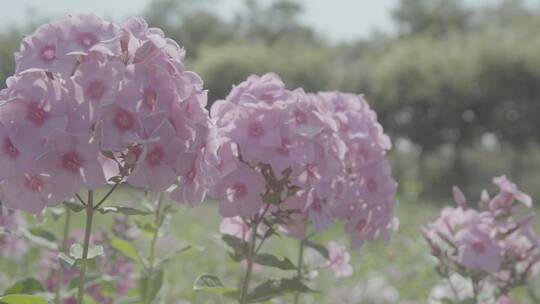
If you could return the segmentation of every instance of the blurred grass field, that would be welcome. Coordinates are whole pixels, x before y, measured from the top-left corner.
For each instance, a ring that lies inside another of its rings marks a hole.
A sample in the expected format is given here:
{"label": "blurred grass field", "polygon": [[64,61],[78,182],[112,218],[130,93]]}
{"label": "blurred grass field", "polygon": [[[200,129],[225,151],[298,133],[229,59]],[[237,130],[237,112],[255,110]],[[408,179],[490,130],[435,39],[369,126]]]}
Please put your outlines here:
{"label": "blurred grass field", "polygon": [[[433,262],[430,257],[425,243],[420,234],[420,227],[436,217],[443,204],[429,204],[403,195],[396,210],[401,226],[398,232],[393,233],[389,241],[381,240],[365,244],[361,249],[351,252],[354,275],[348,278],[335,278],[330,270],[320,270],[316,278],[306,284],[313,288],[324,292],[304,295],[302,303],[336,303],[331,297],[340,290],[356,288],[370,278],[384,278],[390,289],[394,288],[399,294],[400,303],[427,303],[432,287],[441,282],[433,270]],[[217,275],[228,287],[236,287],[242,270],[238,264],[234,263],[215,239],[219,234],[220,219],[215,201],[207,201],[202,206],[195,208],[180,206],[171,219],[169,231],[177,240],[175,245],[169,236],[159,245],[158,252],[166,253],[181,244],[191,244],[193,248],[185,252],[166,264],[163,292],[167,295],[163,303],[235,303],[230,300],[192,290],[193,283],[199,274],[206,273]],[[37,249],[33,249],[29,254],[26,261],[19,263],[0,261],[1,272],[13,274],[7,279],[13,282],[22,277],[36,277],[40,276],[38,253]],[[298,242],[282,236],[265,243],[261,252],[271,252],[279,257],[288,256],[292,261],[297,262]],[[114,194],[107,205],[136,205],[140,197],[140,193],[123,189]],[[330,240],[336,240],[345,244],[349,242],[341,227],[337,225],[330,230],[318,235],[313,240],[325,245]],[[294,272],[286,273],[282,271],[278,272],[268,268],[264,268],[254,274],[254,279],[251,286],[272,277],[294,276]],[[60,235],[62,229],[63,219],[55,221],[48,215],[40,225]],[[99,215],[95,219],[93,230],[109,229],[113,216],[109,214]],[[83,229],[83,213],[74,214],[71,229]],[[523,303],[534,303],[526,298],[526,289],[521,287],[516,293]],[[306,260],[316,260],[318,256],[315,252],[308,251]],[[281,303],[291,303],[292,295],[281,297]],[[143,241],[141,250],[143,257],[148,250]],[[536,289],[540,289],[540,279],[535,280]],[[536,220],[537,232],[540,227],[540,220]],[[138,290],[133,290],[131,294],[136,295]],[[363,301],[349,304],[366,303],[370,303]]]}

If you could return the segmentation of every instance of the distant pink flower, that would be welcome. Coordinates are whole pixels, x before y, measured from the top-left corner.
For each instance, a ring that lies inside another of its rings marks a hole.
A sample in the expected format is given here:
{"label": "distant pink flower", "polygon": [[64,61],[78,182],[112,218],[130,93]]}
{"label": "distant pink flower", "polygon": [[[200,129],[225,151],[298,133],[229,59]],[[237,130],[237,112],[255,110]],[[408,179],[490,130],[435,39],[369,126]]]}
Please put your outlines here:
{"label": "distant pink flower", "polygon": [[237,216],[236,217],[224,218],[220,225],[220,233],[234,236],[245,241],[249,240],[251,234],[249,226],[243,221],[241,217]]}
{"label": "distant pink flower", "polygon": [[329,267],[333,270],[336,277],[347,277],[352,275],[353,271],[352,267],[350,264],[350,256],[345,247],[337,243],[338,242],[330,241],[327,247],[329,256],[327,261],[323,265],[323,267]]}
{"label": "distant pink flower", "polygon": [[515,304],[518,302],[516,302],[510,297],[506,295],[505,295],[498,297],[496,304]]}
{"label": "distant pink flower", "polygon": [[497,242],[490,237],[490,226],[486,227],[471,227],[467,229],[459,231],[456,236],[456,243],[458,247],[458,262],[468,268],[482,270],[488,272],[496,272],[499,268],[501,264],[503,256],[503,250],[498,246]]}
{"label": "distant pink flower", "polygon": [[501,192],[491,201],[490,205],[490,209],[495,210],[500,208],[511,209],[514,199],[519,201],[527,207],[532,207],[532,202],[531,197],[518,189],[516,185],[508,180],[503,174],[502,176],[493,178],[493,182],[500,188]]}
{"label": "distant pink flower", "polygon": [[4,232],[6,234],[0,234],[0,257],[17,260],[22,259],[29,249],[29,243],[23,238],[22,231],[26,228],[27,224],[22,214],[18,211],[10,211],[0,206],[0,227]]}

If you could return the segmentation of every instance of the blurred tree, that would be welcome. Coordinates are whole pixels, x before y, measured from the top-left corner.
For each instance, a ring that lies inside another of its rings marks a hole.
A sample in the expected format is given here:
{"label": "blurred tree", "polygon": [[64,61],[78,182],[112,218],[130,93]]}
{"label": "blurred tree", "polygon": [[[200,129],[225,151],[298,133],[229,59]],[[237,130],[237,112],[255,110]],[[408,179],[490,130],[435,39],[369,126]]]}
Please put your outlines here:
{"label": "blurred tree", "polygon": [[289,0],[278,0],[273,2],[267,6],[261,6],[256,0],[246,0],[245,8],[237,14],[234,22],[238,32],[243,37],[252,42],[260,42],[271,45],[283,41],[292,44],[320,44],[313,30],[309,27],[301,24],[300,19],[303,8],[298,2]]}
{"label": "blurred tree", "polygon": [[461,31],[466,31],[470,21],[471,11],[463,6],[460,0],[400,0],[398,8],[392,13],[398,25],[402,35],[409,35],[426,34],[440,36],[456,30]]}
{"label": "blurred tree", "polygon": [[14,73],[15,65],[14,57],[14,53],[19,49],[20,41],[22,36],[19,30],[11,29],[0,33],[0,84],[0,88],[6,87],[4,84],[6,79]]}
{"label": "blurred tree", "polygon": [[182,0],[156,0],[149,5],[144,14],[145,18],[150,26],[161,27],[167,34],[167,36],[175,40],[182,46],[186,48],[190,58],[196,58],[199,54],[199,49],[204,46],[211,45],[220,45],[236,37],[231,25],[224,21],[208,8],[215,0],[190,1]]}

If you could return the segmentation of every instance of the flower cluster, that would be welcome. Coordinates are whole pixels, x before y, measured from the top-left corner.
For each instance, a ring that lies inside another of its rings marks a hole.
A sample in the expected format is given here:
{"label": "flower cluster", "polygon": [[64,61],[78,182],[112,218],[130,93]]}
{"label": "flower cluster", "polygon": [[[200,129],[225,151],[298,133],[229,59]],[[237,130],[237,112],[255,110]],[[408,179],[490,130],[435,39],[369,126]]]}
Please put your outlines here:
{"label": "flower cluster", "polygon": [[[106,280],[90,284],[87,288],[87,292],[92,298],[100,303],[112,303],[119,298],[127,295],[129,290],[137,286],[137,280],[134,265],[127,258],[116,253],[109,245],[109,239],[106,233],[101,231],[94,234],[91,240],[92,245],[97,246],[104,246],[105,256],[97,257],[97,264],[102,274],[106,276]],[[58,273],[61,266],[57,251],[45,251],[41,257],[40,264],[43,285],[47,291],[54,292],[58,285],[62,288],[68,288],[73,281],[78,279],[79,269],[75,267],[64,269],[61,278],[60,284],[56,283],[59,278]],[[67,241],[68,247],[83,240],[83,232],[75,230]],[[67,298],[62,301],[63,304],[68,304],[77,303],[76,298]]]}
{"label": "flower cluster", "polygon": [[396,182],[392,179],[385,153],[390,147],[390,141],[384,134],[375,114],[361,96],[334,92],[309,94],[300,89],[289,91],[278,76],[272,73],[261,76],[253,75],[233,89],[225,100],[219,100],[211,107],[211,118],[216,127],[210,133],[204,156],[204,168],[209,194],[220,200],[220,214],[225,217],[240,216],[246,218],[263,213],[281,223],[292,237],[305,238],[305,223],[310,222],[316,232],[320,232],[330,227],[333,221],[337,220],[346,222],[346,230],[351,236],[355,247],[397,225],[393,213]]}
{"label": "flower cluster", "polygon": [[[484,288],[494,289],[493,296],[507,295],[514,287],[525,284],[540,264],[540,239],[535,233],[531,224],[532,214],[526,214],[518,216],[525,207],[531,207],[531,198],[520,190],[504,176],[494,178],[494,183],[500,188],[500,192],[491,199],[486,191],[482,192],[478,210],[469,207],[464,195],[458,188],[454,187],[454,197],[458,207],[445,207],[439,218],[430,224],[424,231],[424,235],[431,249],[431,254],[438,259],[439,263],[437,269],[440,275],[447,278],[454,273],[471,279],[475,295],[481,293]],[[516,205],[516,200],[522,204]]]}
{"label": "flower cluster", "polygon": [[[7,207],[36,213],[79,192],[83,188],[91,190],[113,183],[121,183],[124,179],[131,185],[154,191],[164,191],[178,181],[185,185],[198,178],[193,168],[209,128],[209,118],[205,109],[206,93],[202,88],[202,81],[196,74],[185,69],[182,62],[185,52],[173,40],[166,38],[160,29],[148,27],[143,19],[131,18],[121,26],[103,20],[92,14],[81,14],[42,25],[32,34],[23,39],[20,50],[16,55],[16,74],[7,80],[7,88],[0,93],[0,191],[2,200]],[[189,197],[173,196],[194,203],[202,200],[201,193]]]}
{"label": "flower cluster", "polygon": [[20,211],[9,211],[0,205],[0,257],[7,258],[22,259],[29,249],[28,243],[23,239],[23,231],[26,227],[27,223]]}

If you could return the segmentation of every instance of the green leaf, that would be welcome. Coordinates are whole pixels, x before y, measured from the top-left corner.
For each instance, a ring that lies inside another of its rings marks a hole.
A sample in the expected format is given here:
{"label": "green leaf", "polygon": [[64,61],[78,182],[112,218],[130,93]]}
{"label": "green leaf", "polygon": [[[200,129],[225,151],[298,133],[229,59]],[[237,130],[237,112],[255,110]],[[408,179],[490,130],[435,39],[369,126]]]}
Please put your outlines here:
{"label": "green leaf", "polygon": [[249,293],[247,297],[248,303],[257,303],[267,301],[272,299],[278,296],[286,293],[295,292],[303,293],[312,292],[316,292],[305,285],[297,278],[292,278],[290,279],[277,279],[269,280],[257,286],[253,291]]}
{"label": "green leaf", "polygon": [[262,253],[263,254],[258,254],[252,257],[253,262],[260,265],[278,268],[282,270],[295,270],[296,266],[286,257],[282,259],[280,259],[273,255],[272,254]]}
{"label": "green leaf", "polygon": [[110,242],[111,247],[119,252],[125,256],[131,259],[136,262],[140,262],[140,257],[137,250],[136,249],[133,244],[125,240],[118,238],[113,238]]}
{"label": "green leaf", "polygon": [[48,302],[42,298],[37,296],[20,294],[11,294],[4,296],[0,297],[0,303],[5,304],[48,304]]}
{"label": "green leaf", "polygon": [[329,254],[328,249],[324,246],[313,242],[308,240],[305,240],[304,243],[306,246],[311,248],[317,251],[322,256],[327,259],[329,258]]}
{"label": "green leaf", "polygon": [[28,279],[21,280],[17,282],[7,289],[4,293],[4,295],[17,294],[32,294],[40,292],[45,292],[45,290],[42,284],[38,280],[31,278],[26,278]]}
{"label": "green leaf", "polygon": [[264,202],[268,204],[279,204],[281,201],[280,193],[275,192],[273,193],[267,193],[262,196],[263,203]]}
{"label": "green leaf", "polygon": [[[87,259],[89,260],[95,258],[104,254],[104,251],[103,246],[99,245],[95,245],[97,246],[90,246],[88,249]],[[70,256],[80,261],[83,257],[83,248],[81,244],[73,244],[70,248],[69,252]]]}
{"label": "green leaf", "polygon": [[158,259],[157,262],[158,265],[168,262],[182,253],[183,253],[193,248],[193,246],[188,244],[184,246],[177,248],[170,253]]}
{"label": "green leaf", "polygon": [[[139,285],[141,300],[144,303],[151,303],[153,299],[155,299],[160,290],[163,283],[163,278],[164,274],[162,269],[153,271],[149,274],[146,274],[141,277],[139,281]],[[151,300],[148,302],[144,301],[146,300]]]}
{"label": "green leaf", "polygon": [[62,265],[66,268],[70,268],[74,267],[77,261],[73,258],[62,252],[58,254],[58,257]]}
{"label": "green leaf", "polygon": [[225,234],[226,235],[222,235],[221,239],[227,244],[232,251],[230,254],[232,259],[237,262],[239,262],[244,259],[247,254],[249,250],[249,244],[243,240],[234,236]]}
{"label": "green leaf", "polygon": [[146,222],[135,220],[135,222],[139,230],[140,229],[147,237],[151,238],[156,233],[157,229],[156,225],[152,222]]}
{"label": "green leaf", "polygon": [[444,298],[441,300],[442,304],[454,304],[456,303],[452,300],[448,298]]}
{"label": "green leaf", "polygon": [[31,242],[42,247],[44,247],[50,250],[57,251],[58,249],[58,244],[50,241],[45,238],[32,234],[30,231],[24,230],[23,233],[24,237],[30,241]]}
{"label": "green leaf", "polygon": [[143,215],[141,216],[152,214],[152,212],[150,211],[143,210],[130,207],[118,206],[108,206],[106,207],[102,207],[98,209],[99,212],[103,214],[112,213],[118,213],[130,216],[137,215]]}
{"label": "green leaf", "polygon": [[63,204],[72,211],[76,213],[80,212],[84,210],[85,210],[85,206],[81,205],[83,204],[73,202],[65,201],[64,200]]}
{"label": "green leaf", "polygon": [[45,229],[37,227],[34,227],[29,230],[30,233],[35,236],[38,237],[48,240],[48,241],[56,243],[57,241],[57,239],[55,235],[51,232]]}
{"label": "green leaf", "polygon": [[224,286],[224,285],[219,278],[213,275],[209,274],[202,274],[195,281],[193,286],[193,290],[206,292],[214,294],[227,296],[229,297],[238,298],[239,292],[237,289]]}

